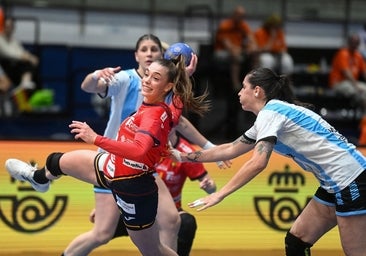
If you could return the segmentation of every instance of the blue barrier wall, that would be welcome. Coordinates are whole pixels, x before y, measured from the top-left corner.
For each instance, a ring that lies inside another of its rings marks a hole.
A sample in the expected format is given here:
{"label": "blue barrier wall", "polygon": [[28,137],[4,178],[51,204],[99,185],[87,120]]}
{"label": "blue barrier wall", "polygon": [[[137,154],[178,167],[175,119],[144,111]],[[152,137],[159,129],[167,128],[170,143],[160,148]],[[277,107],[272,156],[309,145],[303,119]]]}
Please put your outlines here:
{"label": "blue barrier wall", "polygon": [[132,68],[136,66],[133,49],[121,49],[82,47],[72,47],[65,45],[41,45],[37,46],[25,46],[30,50],[40,57],[39,74],[41,83],[40,87],[46,89],[52,89],[54,92],[54,103],[57,107],[57,111],[44,112],[40,113],[21,113],[11,117],[2,118],[2,124],[0,127],[0,138],[5,139],[27,138],[36,139],[70,139],[68,124],[71,120],[82,120],[86,121],[98,132],[102,133],[106,123],[106,119],[99,117],[92,105],[91,99],[92,95],[81,90],[80,85],[87,74],[101,68],[120,66],[125,69]]}

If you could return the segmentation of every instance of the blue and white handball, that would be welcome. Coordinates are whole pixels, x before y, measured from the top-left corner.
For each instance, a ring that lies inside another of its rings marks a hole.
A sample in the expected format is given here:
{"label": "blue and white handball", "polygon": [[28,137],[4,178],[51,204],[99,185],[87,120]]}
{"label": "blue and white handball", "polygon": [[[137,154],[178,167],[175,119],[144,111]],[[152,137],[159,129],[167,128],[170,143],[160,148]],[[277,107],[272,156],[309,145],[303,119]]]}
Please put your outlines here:
{"label": "blue and white handball", "polygon": [[193,49],[187,44],[186,43],[178,42],[179,43],[175,43],[169,46],[169,48],[165,51],[164,56],[165,59],[174,59],[180,55],[183,55],[185,59],[185,65],[188,66],[190,62],[192,57],[192,53],[194,53]]}

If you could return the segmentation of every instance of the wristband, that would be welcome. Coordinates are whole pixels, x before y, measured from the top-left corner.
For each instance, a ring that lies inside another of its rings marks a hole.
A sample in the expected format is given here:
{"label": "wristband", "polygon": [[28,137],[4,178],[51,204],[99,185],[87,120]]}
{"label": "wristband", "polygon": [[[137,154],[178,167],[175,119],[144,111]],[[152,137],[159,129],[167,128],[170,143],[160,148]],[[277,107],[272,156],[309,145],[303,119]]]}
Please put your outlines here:
{"label": "wristband", "polygon": [[201,148],[206,149],[208,149],[214,147],[215,147],[215,145],[209,141],[207,139],[207,141],[203,147]]}

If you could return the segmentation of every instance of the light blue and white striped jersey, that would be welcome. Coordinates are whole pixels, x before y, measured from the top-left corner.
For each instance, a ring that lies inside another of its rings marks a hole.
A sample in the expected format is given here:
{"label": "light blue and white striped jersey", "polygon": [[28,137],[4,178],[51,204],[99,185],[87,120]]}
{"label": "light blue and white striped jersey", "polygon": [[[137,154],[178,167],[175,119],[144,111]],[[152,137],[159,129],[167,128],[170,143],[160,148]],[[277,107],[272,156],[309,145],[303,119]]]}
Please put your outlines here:
{"label": "light blue and white striped jersey", "polygon": [[331,193],[335,193],[340,191],[347,186],[362,172],[366,169],[366,158],[356,148],[353,144],[348,143],[347,139],[343,136],[332,126],[317,114],[310,110],[300,106],[277,100],[270,100],[259,113],[253,126],[244,135],[256,141],[275,136],[277,140],[274,151],[282,155],[290,157],[305,170],[312,172],[319,181],[321,187]]}
{"label": "light blue and white striped jersey", "polygon": [[137,110],[142,103],[143,98],[141,94],[141,78],[135,69],[129,69],[127,70],[123,70],[115,74],[116,81],[108,86],[107,97],[111,97],[111,102],[109,118],[104,134],[104,136],[111,138],[116,138],[119,127],[122,121]]}

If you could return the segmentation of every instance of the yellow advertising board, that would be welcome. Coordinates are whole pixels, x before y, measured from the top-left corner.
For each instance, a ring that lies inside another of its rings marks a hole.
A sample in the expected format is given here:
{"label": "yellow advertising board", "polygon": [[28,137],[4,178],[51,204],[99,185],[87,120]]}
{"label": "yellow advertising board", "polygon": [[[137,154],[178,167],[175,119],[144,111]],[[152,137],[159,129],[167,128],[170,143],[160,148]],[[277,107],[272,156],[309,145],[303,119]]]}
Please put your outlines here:
{"label": "yellow advertising board", "polygon": [[[59,255],[71,240],[78,235],[91,229],[93,224],[89,222],[89,214],[94,206],[93,190],[91,185],[66,176],[52,182],[50,190],[46,193],[35,192],[27,183],[12,180],[5,169],[4,163],[7,158],[18,158],[22,160],[35,162],[42,167],[49,152],[63,152],[76,149],[96,149],[96,147],[78,142],[12,141],[0,141],[0,256],[8,253],[24,251],[55,251],[55,255]],[[250,249],[275,250],[284,248],[284,238],[287,230],[318,187],[318,183],[312,175],[303,171],[290,159],[274,154],[267,168],[247,185],[228,197],[218,205],[201,212],[185,207],[187,211],[191,212],[196,216],[198,227],[193,247],[197,250],[205,249],[214,250],[246,250]],[[233,160],[233,165],[230,169],[220,170],[215,163],[204,164],[220,189],[229,180],[238,169],[251,155],[246,156],[241,156]],[[331,249],[341,249],[337,228],[326,234],[314,247],[314,250]],[[205,191],[200,190],[198,182],[187,180],[183,194],[183,205],[203,196]],[[137,250],[128,238],[118,238],[97,250],[116,250],[120,249]]]}

